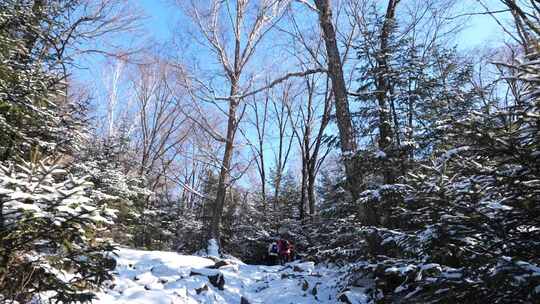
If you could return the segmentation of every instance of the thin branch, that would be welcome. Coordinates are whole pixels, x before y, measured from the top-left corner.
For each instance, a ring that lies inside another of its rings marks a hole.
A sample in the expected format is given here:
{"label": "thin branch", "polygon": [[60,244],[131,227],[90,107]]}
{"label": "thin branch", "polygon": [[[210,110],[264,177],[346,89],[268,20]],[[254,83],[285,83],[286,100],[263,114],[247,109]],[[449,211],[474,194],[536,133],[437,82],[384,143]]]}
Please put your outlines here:
{"label": "thin branch", "polygon": [[297,2],[302,4],[309,8],[311,10],[317,13],[319,13],[319,11],[313,4],[306,0],[296,0]]}
{"label": "thin branch", "polygon": [[293,77],[302,77],[313,74],[318,73],[323,73],[327,70],[320,68],[315,69],[311,69],[301,72],[292,72],[274,80],[265,86],[250,92],[244,94],[239,96],[221,97],[216,97],[216,100],[233,100],[231,99],[240,100],[250,96],[254,95],[263,91],[271,88],[278,84],[279,84]]}
{"label": "thin branch", "polygon": [[474,13],[467,13],[461,14],[454,16],[443,18],[446,20],[452,20],[457,19],[462,17],[466,17],[478,15],[490,15],[508,12],[510,12],[510,9],[502,9],[504,10],[489,11]]}

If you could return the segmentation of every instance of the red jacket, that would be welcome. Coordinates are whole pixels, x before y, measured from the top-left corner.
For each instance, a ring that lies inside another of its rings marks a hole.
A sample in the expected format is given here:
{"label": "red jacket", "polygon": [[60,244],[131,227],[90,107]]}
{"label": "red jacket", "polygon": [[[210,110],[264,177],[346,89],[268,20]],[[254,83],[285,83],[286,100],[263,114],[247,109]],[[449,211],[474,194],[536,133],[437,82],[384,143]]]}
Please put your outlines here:
{"label": "red jacket", "polygon": [[292,245],[288,241],[279,239],[277,243],[278,251],[279,254],[282,255],[286,255],[291,253]]}

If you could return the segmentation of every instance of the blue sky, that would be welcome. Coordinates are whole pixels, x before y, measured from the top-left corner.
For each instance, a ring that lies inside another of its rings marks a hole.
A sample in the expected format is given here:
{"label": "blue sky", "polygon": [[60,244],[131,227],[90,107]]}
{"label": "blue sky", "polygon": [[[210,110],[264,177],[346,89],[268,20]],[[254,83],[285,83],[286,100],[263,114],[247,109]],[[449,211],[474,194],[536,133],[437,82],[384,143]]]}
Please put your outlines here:
{"label": "blue sky", "polygon": [[173,27],[176,19],[179,14],[174,10],[178,10],[171,4],[172,0],[140,0],[140,5],[148,19],[147,19],[145,23],[145,27],[152,30],[155,37],[159,40],[163,41],[167,39],[170,35],[171,26]]}
{"label": "blue sky", "polygon": [[[184,33],[189,26],[189,20],[182,20],[182,14],[179,7],[175,4],[175,0],[130,0],[130,2],[145,15],[142,25],[142,30],[133,35],[129,33],[123,36],[114,37],[113,43],[128,44],[150,47],[176,55],[181,54],[187,62],[194,63],[202,62],[202,66],[211,66],[215,59],[208,56],[207,52],[188,40],[184,42],[184,48],[176,46],[163,46],[175,36],[174,31]],[[470,17],[463,30],[450,44],[457,45],[460,50],[468,53],[477,48],[483,48],[490,45],[501,43],[504,36],[500,28],[489,15],[476,15]],[[108,69],[111,61],[105,59],[101,56],[93,56],[82,61],[77,61],[84,69],[74,71],[75,77],[83,82],[93,82],[97,89],[104,84],[104,69]],[[460,13],[467,12],[479,12],[483,9],[478,6],[475,0],[461,0],[459,9]],[[274,56],[264,56],[258,64],[276,64],[279,60],[269,60],[269,57],[288,56],[284,54],[274,54]],[[498,0],[484,0],[492,9],[498,9]],[[316,14],[311,13],[313,25],[317,26]],[[104,91],[98,89],[97,92]]]}
{"label": "blue sky", "polygon": [[[140,6],[147,18],[144,23],[145,31],[150,32],[154,38],[160,41],[165,41],[170,38],[172,28],[178,25],[179,12],[179,8],[172,4],[173,0],[138,0],[138,6]],[[468,48],[472,48],[483,45],[488,41],[493,42],[500,38],[501,31],[496,23],[490,15],[476,15],[471,17],[462,33],[459,35],[460,41],[455,42],[461,47]],[[461,9],[470,12],[479,12],[483,10],[472,0],[462,0]],[[488,0],[484,2],[495,8],[499,7],[496,0]]]}
{"label": "blue sky", "polygon": [[[178,6],[174,4],[175,0],[131,0],[136,8],[142,12],[145,17],[142,22],[142,30],[135,35],[128,34],[120,38],[116,37],[115,43],[130,44],[154,45],[158,46],[171,40],[174,36],[173,31],[181,32],[188,27],[189,20],[181,20],[182,14]],[[500,43],[503,38],[502,32],[499,27],[489,15],[475,15],[470,18],[462,32],[458,35],[453,43],[461,50],[467,50],[494,44]],[[93,70],[94,78],[103,64],[103,58],[92,58],[80,64],[84,67]],[[483,10],[472,0],[462,0],[460,10],[470,12]],[[77,76],[83,78],[87,78],[90,71],[85,70],[76,72]],[[496,10],[498,0],[483,0]],[[312,14],[314,24],[316,26],[316,16]],[[176,51],[172,48],[170,51]],[[204,61],[208,58],[202,58]]]}
{"label": "blue sky", "polygon": [[[180,22],[182,14],[179,8],[174,4],[175,0],[129,0],[146,16],[142,23],[142,31],[134,35],[128,34],[120,38],[115,37],[117,43],[119,39],[123,43],[132,43],[139,44],[151,42],[156,45],[169,41],[173,36],[174,29],[181,33],[187,26],[188,20],[183,20]],[[500,28],[489,15],[475,15],[466,23],[463,31],[458,35],[454,44],[463,50],[472,49],[502,42],[503,36]],[[474,0],[461,0],[461,11],[476,12],[482,11],[482,8],[478,6]],[[87,64],[82,63],[82,67],[95,69],[101,66],[96,58],[92,58]],[[498,9],[498,0],[483,0],[494,9]],[[316,16],[312,14],[314,25],[316,25]],[[80,76],[86,72],[79,71]]]}
{"label": "blue sky", "polygon": [[[142,30],[135,35],[122,37],[120,43],[135,42],[136,44],[160,48],[173,54],[178,53],[185,53],[195,59],[189,62],[201,61],[205,67],[210,66],[215,59],[208,57],[206,52],[196,46],[190,45],[184,49],[162,46],[174,37],[173,31],[185,32],[189,25],[187,25],[188,20],[182,20],[182,14],[177,6],[173,4],[174,0],[132,0],[146,17],[142,22]],[[450,43],[458,46],[460,50],[466,53],[475,49],[502,42],[501,30],[489,15],[475,15],[470,18],[462,32]],[[76,72],[76,77],[86,82],[88,80],[94,84],[94,94],[98,94],[96,102],[103,108],[103,104],[107,97],[103,88],[104,84],[108,81],[106,71],[111,69],[110,62],[99,57],[94,57],[81,64],[87,68]],[[463,0],[461,10],[466,12],[479,11],[482,9],[474,6],[475,0]],[[280,53],[273,56],[267,56],[256,63],[265,64],[269,57],[279,57]],[[317,26],[316,14],[311,14],[313,25]],[[498,0],[486,0],[489,4],[494,4]],[[281,61],[273,58],[274,63]]]}

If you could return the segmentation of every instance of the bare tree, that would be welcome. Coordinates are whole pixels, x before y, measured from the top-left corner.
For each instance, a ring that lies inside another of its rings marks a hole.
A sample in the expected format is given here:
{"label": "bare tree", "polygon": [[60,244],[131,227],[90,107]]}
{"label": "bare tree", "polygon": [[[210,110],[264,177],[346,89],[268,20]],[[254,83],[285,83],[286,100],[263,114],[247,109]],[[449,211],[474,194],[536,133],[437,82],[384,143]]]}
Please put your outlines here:
{"label": "bare tree", "polygon": [[[266,90],[262,96],[253,95],[249,104],[253,117],[249,119],[248,124],[254,127],[256,132],[256,144],[250,143],[252,150],[255,155],[255,162],[257,171],[259,175],[261,190],[261,195],[264,211],[266,211],[267,205],[267,177],[265,155],[265,148],[267,134],[269,115],[269,101],[270,99],[269,90]],[[249,137],[241,130],[245,138]],[[259,98],[263,100],[259,102]]]}
{"label": "bare tree", "polygon": [[482,0],[477,0],[486,10],[487,14],[491,15],[498,24],[512,39],[520,44],[528,54],[533,53],[538,51],[537,38],[540,34],[540,26],[538,25],[540,20],[539,13],[540,15],[540,6],[537,0],[525,0],[521,1],[513,0],[499,0],[503,5],[508,8],[512,16],[514,29],[514,33],[505,26],[495,15]]}
{"label": "bare tree", "polygon": [[301,220],[305,218],[306,208],[310,216],[314,215],[316,211],[316,201],[315,190],[317,174],[330,150],[330,147],[323,151],[324,145],[324,132],[329,124],[333,102],[332,93],[330,87],[330,81],[328,77],[323,79],[322,83],[325,83],[322,93],[317,91],[321,87],[321,80],[313,76],[306,76],[304,80],[304,88],[299,95],[306,98],[300,98],[299,104],[293,105],[290,102],[286,104],[290,119],[295,119],[292,117],[298,117],[297,123],[291,125],[292,130],[300,148],[302,165],[301,194],[301,198],[299,204],[299,215]]}
{"label": "bare tree", "polygon": [[347,89],[343,71],[342,59],[339,48],[337,43],[336,32],[333,21],[332,13],[331,0],[315,0],[315,6],[318,11],[319,17],[319,24],[322,31],[326,49],[328,72],[332,82],[332,89],[335,100],[335,113],[339,131],[341,151],[344,157],[345,173],[347,178],[349,191],[355,198],[358,194],[357,189],[358,182],[356,169],[352,157],[356,152],[357,147],[349,106]]}
{"label": "bare tree", "polygon": [[283,175],[287,166],[292,148],[294,137],[286,132],[297,123],[297,120],[292,118],[287,108],[293,99],[292,86],[292,82],[286,82],[283,84],[275,88],[272,92],[271,100],[272,110],[272,117],[276,124],[277,138],[277,147],[273,150],[275,163],[273,180],[274,192],[273,194],[274,198],[274,209],[276,209],[280,196],[280,192]]}
{"label": "bare tree", "polygon": [[[220,238],[220,228],[226,193],[231,181],[232,160],[235,138],[239,123],[245,111],[245,105],[241,108],[241,103],[243,98],[242,93],[250,84],[242,83],[245,72],[246,66],[255,52],[256,48],[263,38],[278,20],[281,13],[279,1],[262,1],[256,7],[248,0],[227,1],[212,0],[213,1],[195,4],[194,0],[187,11],[194,21],[200,33],[204,37],[205,43],[216,57],[225,75],[229,92],[228,97],[224,98],[228,103],[226,132],[225,136],[218,135],[216,139],[224,143],[224,149],[219,176],[218,186],[209,231],[209,239],[215,239],[219,244]],[[223,36],[229,31],[223,27],[229,25],[233,41],[232,46],[227,44]]]}
{"label": "bare tree", "polygon": [[179,88],[173,86],[174,82],[173,68],[161,59],[155,59],[146,64],[136,65],[136,76],[132,81],[132,86],[135,92],[135,101],[138,111],[137,117],[138,123],[138,141],[136,145],[141,154],[139,170],[139,175],[151,176],[153,180],[153,188],[157,187],[161,178],[178,154],[182,143],[186,140],[192,127],[192,123],[183,115],[182,108],[183,97]]}

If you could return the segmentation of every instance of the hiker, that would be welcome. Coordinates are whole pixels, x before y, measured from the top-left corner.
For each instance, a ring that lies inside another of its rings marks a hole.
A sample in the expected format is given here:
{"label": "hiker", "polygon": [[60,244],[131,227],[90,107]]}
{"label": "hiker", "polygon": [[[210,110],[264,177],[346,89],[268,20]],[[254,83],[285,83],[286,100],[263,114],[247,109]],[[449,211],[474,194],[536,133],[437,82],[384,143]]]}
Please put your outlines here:
{"label": "hiker", "polygon": [[294,245],[290,240],[289,242],[289,262],[293,262],[291,261],[295,260],[295,256],[296,254],[295,250]]}
{"label": "hiker", "polygon": [[268,247],[268,264],[271,266],[276,265],[278,261],[278,247],[277,242],[274,241],[270,243]]}
{"label": "hiker", "polygon": [[291,261],[292,247],[291,243],[287,240],[283,238],[282,238],[277,242],[277,246],[279,257],[279,261],[281,265]]}

